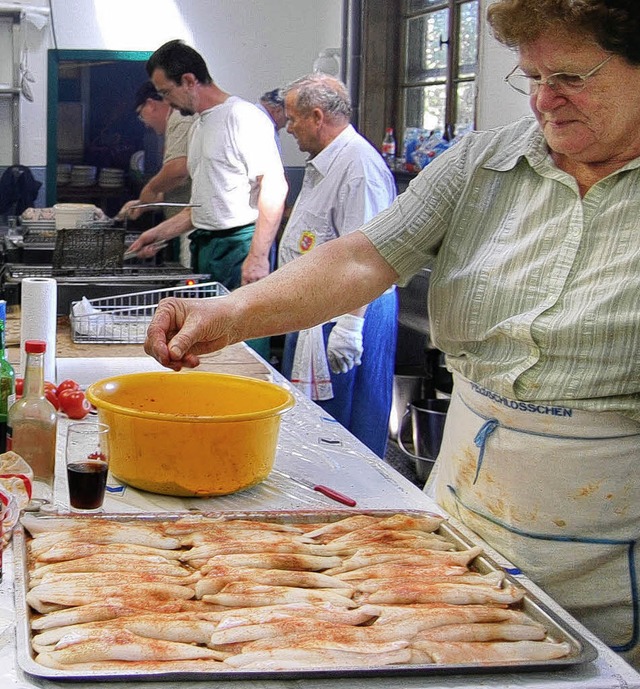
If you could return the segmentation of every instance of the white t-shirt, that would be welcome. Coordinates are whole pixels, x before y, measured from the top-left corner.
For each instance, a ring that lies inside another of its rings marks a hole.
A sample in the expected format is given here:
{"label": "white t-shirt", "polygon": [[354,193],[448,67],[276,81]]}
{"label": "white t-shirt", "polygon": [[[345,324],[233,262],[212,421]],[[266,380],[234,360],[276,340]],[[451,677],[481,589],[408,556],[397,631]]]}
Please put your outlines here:
{"label": "white t-shirt", "polygon": [[230,96],[225,102],[201,113],[197,118],[193,126],[188,155],[188,166],[192,181],[191,202],[201,206],[192,209],[192,224],[198,229],[221,230],[245,225],[255,222],[258,216],[257,202],[259,194],[261,176],[272,174],[283,175],[282,163],[273,136],[273,122],[254,105],[235,96]]}

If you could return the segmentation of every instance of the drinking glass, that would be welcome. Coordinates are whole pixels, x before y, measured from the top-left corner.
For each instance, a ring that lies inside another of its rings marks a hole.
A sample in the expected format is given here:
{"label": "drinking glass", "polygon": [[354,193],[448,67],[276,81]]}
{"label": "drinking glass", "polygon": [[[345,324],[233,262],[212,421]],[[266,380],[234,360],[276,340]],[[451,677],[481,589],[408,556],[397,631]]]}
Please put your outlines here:
{"label": "drinking glass", "polygon": [[66,454],[66,463],[70,505],[72,510],[86,512],[97,512],[102,510],[106,486],[109,458],[109,426],[105,424],[91,421],[70,424],[67,431]]}

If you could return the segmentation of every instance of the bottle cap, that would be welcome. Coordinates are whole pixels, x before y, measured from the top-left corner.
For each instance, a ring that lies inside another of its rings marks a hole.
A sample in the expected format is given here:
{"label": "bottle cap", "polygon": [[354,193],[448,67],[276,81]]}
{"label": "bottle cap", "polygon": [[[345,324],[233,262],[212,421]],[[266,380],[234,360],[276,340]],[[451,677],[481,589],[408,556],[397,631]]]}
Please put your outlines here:
{"label": "bottle cap", "polygon": [[25,351],[28,353],[44,353],[46,350],[46,342],[39,340],[27,340],[25,343]]}

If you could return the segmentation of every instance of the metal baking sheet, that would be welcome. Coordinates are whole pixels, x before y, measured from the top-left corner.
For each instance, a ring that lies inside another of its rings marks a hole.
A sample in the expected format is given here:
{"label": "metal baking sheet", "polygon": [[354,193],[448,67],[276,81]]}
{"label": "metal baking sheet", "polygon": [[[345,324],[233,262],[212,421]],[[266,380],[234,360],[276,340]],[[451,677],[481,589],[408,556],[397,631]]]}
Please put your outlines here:
{"label": "metal baking sheet", "polygon": [[[591,662],[597,658],[597,650],[579,632],[542,602],[520,581],[506,574],[506,580],[525,593],[523,600],[512,608],[521,610],[546,627],[548,638],[570,644],[570,655],[558,659],[520,663],[428,664],[392,665],[362,668],[340,667],[278,671],[253,670],[205,671],[145,671],[128,669],[124,660],[122,670],[80,671],[50,669],[35,662],[31,646],[30,609],[26,601],[28,580],[26,543],[28,538],[23,527],[19,525],[14,532],[13,541],[14,559],[16,564],[15,585],[15,599],[18,616],[17,629],[17,659],[22,670],[35,677],[60,681],[177,681],[328,678],[435,675],[483,673],[551,671]],[[354,510],[332,511],[320,510],[266,511],[261,512],[231,511],[201,513],[206,517],[226,519],[248,519],[286,523],[332,522],[358,514],[386,517],[399,513],[416,517],[433,515],[427,512],[415,510]],[[175,513],[82,515],[82,519],[120,521],[159,521],[178,520],[194,512]],[[479,545],[445,521],[436,532],[448,539],[460,550]],[[473,560],[468,566],[481,573],[504,570],[484,553]],[[43,515],[38,519],[47,520],[70,516],[77,519],[77,513],[67,514]]]}

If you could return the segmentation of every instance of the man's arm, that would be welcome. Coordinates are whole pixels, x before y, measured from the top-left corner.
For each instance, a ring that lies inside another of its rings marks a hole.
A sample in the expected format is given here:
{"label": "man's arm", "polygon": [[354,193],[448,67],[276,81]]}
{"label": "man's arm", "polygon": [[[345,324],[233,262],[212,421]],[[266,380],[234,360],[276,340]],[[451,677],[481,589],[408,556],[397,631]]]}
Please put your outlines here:
{"label": "man's arm", "polygon": [[140,192],[139,198],[126,202],[115,218],[122,219],[126,216],[131,220],[136,220],[145,212],[151,209],[147,208],[138,209],[133,206],[143,203],[157,203],[162,201],[165,193],[179,187],[189,179],[186,157],[177,157],[166,162],[155,176],[150,179]]}
{"label": "man's arm", "polygon": [[152,247],[159,242],[165,242],[193,229],[193,225],[191,219],[191,208],[185,208],[180,212],[141,234],[131,245],[129,249],[137,254],[141,258],[149,258],[156,254],[160,247]]}
{"label": "man's arm", "polygon": [[282,172],[275,170],[259,178],[260,188],[258,199],[258,217],[254,234],[248,254],[242,266],[242,284],[248,284],[266,277],[269,273],[269,260],[270,250],[277,234],[284,209],[284,204],[288,189],[287,183]]}
{"label": "man's arm", "polygon": [[166,162],[155,176],[150,179],[140,192],[140,203],[150,203],[161,201],[165,193],[174,189],[182,185],[189,179],[189,175],[187,167],[187,156],[170,159]]}

